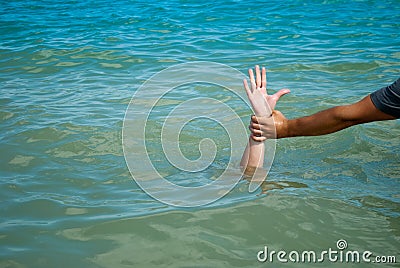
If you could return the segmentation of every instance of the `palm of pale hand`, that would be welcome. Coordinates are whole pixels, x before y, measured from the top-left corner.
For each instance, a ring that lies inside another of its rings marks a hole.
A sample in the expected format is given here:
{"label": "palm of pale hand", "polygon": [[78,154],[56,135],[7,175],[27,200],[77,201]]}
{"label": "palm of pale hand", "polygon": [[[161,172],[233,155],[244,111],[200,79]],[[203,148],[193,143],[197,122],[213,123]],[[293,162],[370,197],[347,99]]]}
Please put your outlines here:
{"label": "palm of pale hand", "polygon": [[274,110],[277,103],[280,97],[290,92],[291,91],[287,89],[283,89],[272,95],[268,95],[266,88],[267,81],[266,78],[266,71],[263,66],[261,73],[258,64],[255,68],[256,76],[254,77],[253,69],[249,69],[249,75],[251,88],[250,89],[245,78],[243,82],[246,92],[254,112],[256,116],[271,116],[273,110]]}

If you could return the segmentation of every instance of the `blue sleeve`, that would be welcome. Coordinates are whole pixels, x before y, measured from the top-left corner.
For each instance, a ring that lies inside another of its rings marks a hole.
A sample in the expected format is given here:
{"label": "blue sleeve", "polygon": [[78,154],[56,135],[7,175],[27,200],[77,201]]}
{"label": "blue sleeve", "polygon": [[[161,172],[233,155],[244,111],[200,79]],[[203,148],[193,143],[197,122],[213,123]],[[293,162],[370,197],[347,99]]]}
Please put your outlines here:
{"label": "blue sleeve", "polygon": [[371,99],[374,104],[376,108],[385,113],[393,116],[400,119],[400,78],[395,81],[395,82],[388,86],[376,91],[371,94]]}

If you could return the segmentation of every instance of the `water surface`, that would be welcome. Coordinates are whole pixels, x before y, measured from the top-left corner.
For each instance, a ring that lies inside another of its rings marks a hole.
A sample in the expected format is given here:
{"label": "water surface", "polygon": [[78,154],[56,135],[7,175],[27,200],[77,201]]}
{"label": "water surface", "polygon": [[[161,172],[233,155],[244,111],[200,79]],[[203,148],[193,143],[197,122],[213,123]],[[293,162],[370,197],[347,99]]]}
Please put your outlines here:
{"label": "water surface", "polygon": [[[245,180],[218,203],[206,207],[183,209],[168,206],[149,197],[135,184],[126,165],[122,151],[121,134],[124,114],[131,97],[141,84],[157,72],[179,63],[209,61],[226,64],[243,72],[258,63],[268,67],[268,86],[271,92],[286,86],[293,91],[276,106],[289,118],[305,115],[337,105],[350,103],[398,79],[400,67],[400,6],[398,1],[289,1],[216,1],[212,2],[180,1],[154,1],[150,3],[95,1],[8,1],[0,4],[0,130],[0,198],[0,266],[11,267],[253,267],[259,265],[255,255],[266,245],[277,250],[323,250],[335,246],[337,239],[346,239],[350,249],[371,251],[378,255],[398,255],[400,246],[400,139],[400,124],[396,121],[380,122],[359,126],[326,136],[279,140],[273,165],[266,182],[258,192],[249,194]],[[189,157],[198,158],[198,152],[189,148],[203,138],[212,138],[221,150],[211,169],[195,176],[181,174],[161,160],[159,168],[177,180],[188,184],[201,182],[219,174],[226,164],[226,134],[212,122],[199,120],[188,126],[182,133],[182,149]],[[229,100],[226,93],[210,86],[198,85],[180,96],[172,91],[169,105],[159,105],[157,112],[162,116],[167,114],[175,103],[194,96],[206,96]],[[157,141],[148,139],[155,160],[161,151]],[[251,111],[241,106],[236,109],[245,122]],[[158,132],[159,122],[155,113],[148,123]]]}

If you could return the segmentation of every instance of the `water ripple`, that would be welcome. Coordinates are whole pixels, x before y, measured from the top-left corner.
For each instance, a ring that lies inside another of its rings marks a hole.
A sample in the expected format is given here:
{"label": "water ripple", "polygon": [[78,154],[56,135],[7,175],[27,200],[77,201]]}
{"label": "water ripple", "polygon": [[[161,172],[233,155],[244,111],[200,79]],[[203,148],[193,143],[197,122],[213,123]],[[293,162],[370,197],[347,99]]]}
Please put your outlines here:
{"label": "water ripple", "polygon": [[[177,210],[151,199],[133,182],[125,163],[121,146],[121,131],[125,110],[133,93],[152,75],[174,64],[199,60],[224,63],[243,72],[255,64],[267,65],[270,93],[286,86],[293,91],[276,106],[290,118],[305,115],[333,106],[353,102],[398,78],[400,67],[399,4],[395,1],[324,1],[319,3],[308,1],[213,1],[119,1],[112,4],[108,1],[3,1],[0,7],[0,180],[1,212],[0,231],[0,266],[22,266],[55,267],[63,260],[66,267],[118,267],[128,265],[161,264],[186,267],[189,256],[193,265],[212,267],[231,266],[254,267],[256,254],[265,243],[276,248],[328,248],[339,238],[347,238],[353,248],[374,250],[378,253],[396,253],[399,246],[399,227],[400,129],[397,121],[367,124],[324,137],[279,140],[274,163],[267,181],[257,193],[249,194],[246,190],[247,182],[243,181],[224,199],[204,209]],[[199,153],[190,148],[207,135],[214,139],[221,150],[218,159],[208,171],[197,176],[177,172],[163,160],[158,139],[149,139],[149,145],[162,173],[185,184],[199,184],[218,176],[226,163],[226,139],[218,127],[209,122],[199,122],[188,126],[182,136],[187,143],[182,146],[187,156],[195,158]],[[159,133],[161,121],[175,105],[188,98],[204,95],[229,103],[246,123],[250,111],[222,90],[203,85],[197,85],[172,92],[157,107],[149,122],[155,134]]]}

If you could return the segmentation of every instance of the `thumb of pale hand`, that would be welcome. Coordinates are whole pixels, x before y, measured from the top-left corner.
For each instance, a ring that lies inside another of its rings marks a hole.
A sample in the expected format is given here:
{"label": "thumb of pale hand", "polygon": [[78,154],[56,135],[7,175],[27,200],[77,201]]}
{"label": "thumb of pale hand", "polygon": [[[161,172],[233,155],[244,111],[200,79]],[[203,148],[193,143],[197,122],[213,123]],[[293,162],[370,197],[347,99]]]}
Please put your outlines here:
{"label": "thumb of pale hand", "polygon": [[281,98],[282,96],[287,94],[291,92],[290,91],[289,89],[282,89],[280,90],[274,94],[274,95],[277,101],[278,99],[279,101],[280,96]]}

